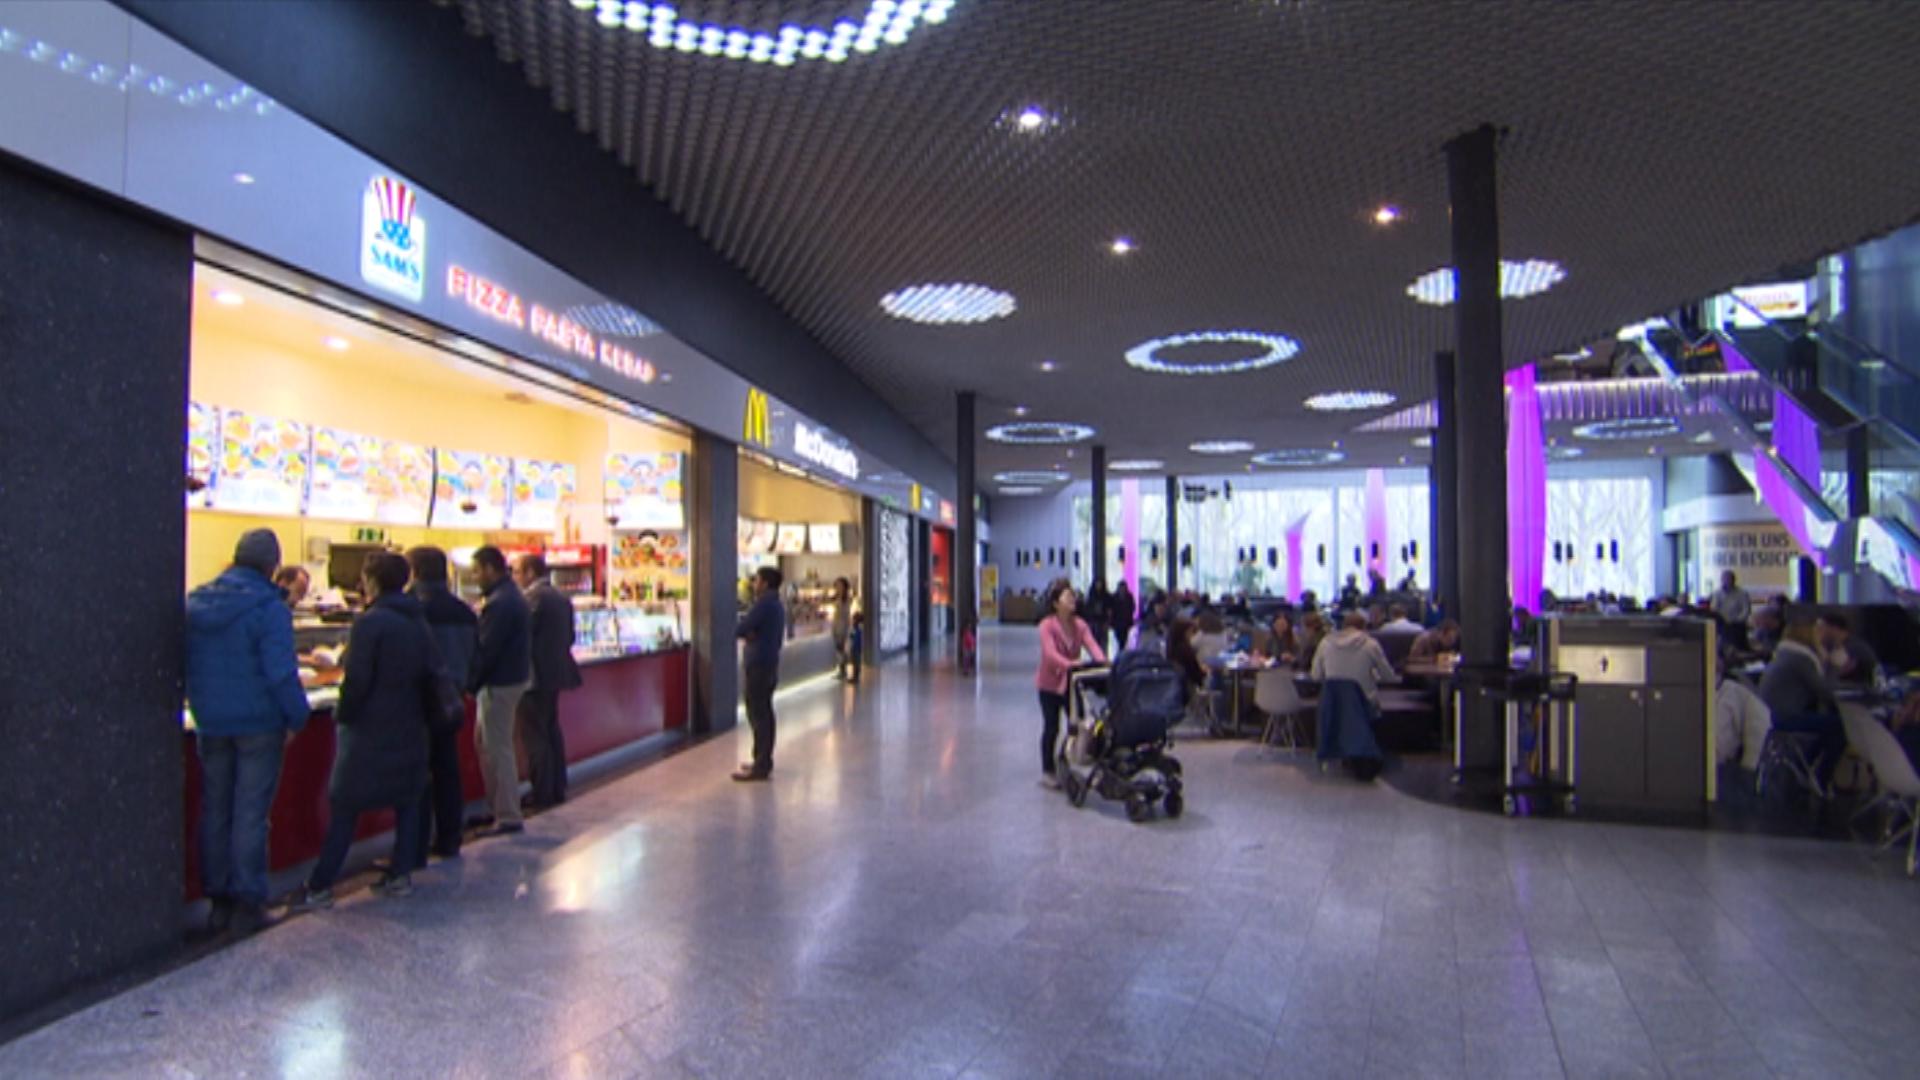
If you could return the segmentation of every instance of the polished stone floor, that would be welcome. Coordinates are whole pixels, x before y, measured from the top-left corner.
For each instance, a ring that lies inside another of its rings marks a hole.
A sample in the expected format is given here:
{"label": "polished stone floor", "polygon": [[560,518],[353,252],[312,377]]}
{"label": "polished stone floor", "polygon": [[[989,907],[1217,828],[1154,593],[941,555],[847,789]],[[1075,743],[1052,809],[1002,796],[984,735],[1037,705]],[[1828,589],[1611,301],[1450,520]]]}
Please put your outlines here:
{"label": "polished stone floor", "polygon": [[879,667],[857,694],[831,685],[786,696],[776,779],[768,786],[728,782],[745,741],[717,738],[608,785],[420,877],[416,896],[395,902],[358,894],[0,1047],[0,1076],[1010,1077],[1421,1076],[1920,1076],[1920,884],[1850,844],[1568,822],[1514,822],[1416,802],[1379,783],[1364,787],[1238,743],[1187,742],[1188,816],[1134,827],[1113,802],[1077,810],[1038,786],[1031,629],[989,630],[978,684],[903,664]]}

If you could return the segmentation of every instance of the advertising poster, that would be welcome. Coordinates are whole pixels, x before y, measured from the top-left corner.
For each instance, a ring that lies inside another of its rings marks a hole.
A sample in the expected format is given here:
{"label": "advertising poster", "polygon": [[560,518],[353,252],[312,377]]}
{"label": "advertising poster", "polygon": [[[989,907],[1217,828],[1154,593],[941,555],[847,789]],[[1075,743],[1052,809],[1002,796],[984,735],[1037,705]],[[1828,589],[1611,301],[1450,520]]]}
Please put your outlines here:
{"label": "advertising poster", "polygon": [[432,448],[391,440],[381,440],[378,459],[368,464],[367,486],[374,500],[374,520],[387,525],[423,526],[428,523],[434,486],[434,454]]}
{"label": "advertising poster", "polygon": [[375,468],[384,448],[380,439],[327,427],[315,427],[312,436],[312,468],[305,513],[310,517],[351,521],[370,521],[375,518],[376,500],[370,488],[369,475]]}
{"label": "advertising poster", "polygon": [[211,487],[214,479],[218,445],[220,440],[219,411],[215,407],[198,403],[189,403],[186,466],[189,490],[186,502],[189,508],[205,508],[210,505]]}
{"label": "advertising poster", "polygon": [[1794,585],[1799,552],[1791,535],[1778,524],[1755,524],[1704,526],[1698,530],[1699,591],[1710,592],[1718,588],[1723,571],[1732,571],[1743,587],[1760,594],[1790,591]]}
{"label": "advertising poster", "polygon": [[576,490],[576,470],[572,464],[526,459],[515,459],[513,463],[513,489],[508,524],[511,529],[547,532],[555,531],[564,517],[572,511]]}
{"label": "advertising poster", "polygon": [[979,614],[981,622],[996,622],[1000,619],[999,604],[1000,578],[999,570],[996,564],[985,564],[980,567]]}
{"label": "advertising poster", "polygon": [[508,511],[510,463],[505,456],[470,452],[435,450],[436,482],[431,524],[435,528],[504,529]]}
{"label": "advertising poster", "polygon": [[608,455],[605,464],[605,503],[607,515],[616,528],[624,530],[650,529],[679,530],[685,527],[683,500],[683,457],[676,453],[617,453]]}
{"label": "advertising poster", "polygon": [[304,424],[227,408],[220,412],[221,447],[217,479],[209,504],[212,509],[268,515],[299,516],[307,487],[309,432]]}
{"label": "advertising poster", "polygon": [[777,555],[797,555],[806,553],[807,526],[803,524],[778,524],[774,550]]}

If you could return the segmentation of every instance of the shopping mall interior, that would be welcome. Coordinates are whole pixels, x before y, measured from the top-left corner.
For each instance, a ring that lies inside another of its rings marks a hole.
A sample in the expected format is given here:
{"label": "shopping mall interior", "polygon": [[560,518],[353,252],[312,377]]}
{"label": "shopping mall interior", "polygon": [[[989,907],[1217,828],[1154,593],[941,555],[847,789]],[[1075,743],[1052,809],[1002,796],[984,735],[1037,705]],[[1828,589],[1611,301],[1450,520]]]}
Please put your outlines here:
{"label": "shopping mall interior", "polygon": [[388,0],[7,0],[1,4],[0,334],[9,405],[0,475],[0,591],[15,615],[0,669],[4,731],[0,1076],[1022,1077],[1911,1077],[1920,1063],[1920,443],[1920,19],[1897,0],[1360,3],[1325,0]]}

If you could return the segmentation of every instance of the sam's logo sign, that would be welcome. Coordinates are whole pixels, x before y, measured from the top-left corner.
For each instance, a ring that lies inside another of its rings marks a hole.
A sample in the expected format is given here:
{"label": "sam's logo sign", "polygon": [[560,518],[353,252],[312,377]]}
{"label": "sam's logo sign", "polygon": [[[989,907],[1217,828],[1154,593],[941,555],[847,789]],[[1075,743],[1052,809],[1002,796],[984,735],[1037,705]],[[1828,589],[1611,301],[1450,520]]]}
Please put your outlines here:
{"label": "sam's logo sign", "polygon": [[769,401],[764,392],[757,388],[750,387],[747,395],[743,425],[743,441],[767,448],[772,446],[772,437]]}
{"label": "sam's logo sign", "polygon": [[362,278],[368,285],[416,303],[422,301],[426,276],[427,223],[417,212],[417,194],[408,184],[386,176],[375,176],[363,193],[360,268]]}

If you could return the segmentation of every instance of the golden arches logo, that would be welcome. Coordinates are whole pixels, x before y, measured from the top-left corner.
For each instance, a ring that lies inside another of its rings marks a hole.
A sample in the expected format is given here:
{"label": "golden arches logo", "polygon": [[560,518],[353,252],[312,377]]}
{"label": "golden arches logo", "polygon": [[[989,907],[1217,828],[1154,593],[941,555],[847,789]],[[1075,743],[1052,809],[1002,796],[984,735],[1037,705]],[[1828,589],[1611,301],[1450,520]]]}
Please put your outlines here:
{"label": "golden arches logo", "polygon": [[769,401],[765,393],[757,388],[750,387],[747,395],[743,425],[743,441],[770,448],[772,444],[772,437]]}

